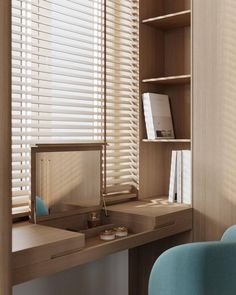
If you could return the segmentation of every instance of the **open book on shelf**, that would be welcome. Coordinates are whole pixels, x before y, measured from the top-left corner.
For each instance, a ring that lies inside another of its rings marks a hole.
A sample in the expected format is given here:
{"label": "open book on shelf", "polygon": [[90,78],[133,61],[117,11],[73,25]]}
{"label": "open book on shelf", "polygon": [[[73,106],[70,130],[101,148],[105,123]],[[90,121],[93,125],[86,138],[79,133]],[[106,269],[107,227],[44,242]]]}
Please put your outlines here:
{"label": "open book on shelf", "polygon": [[142,97],[143,101],[143,105],[146,127],[147,135],[148,139],[171,139],[175,138],[174,133],[172,118],[169,99],[168,95],[153,93],[143,93]]}
{"label": "open book on shelf", "polygon": [[170,175],[169,186],[169,202],[176,202],[180,203],[191,204],[191,189],[192,191],[191,184],[191,151],[189,150],[180,150],[176,151],[172,150],[171,161]]}

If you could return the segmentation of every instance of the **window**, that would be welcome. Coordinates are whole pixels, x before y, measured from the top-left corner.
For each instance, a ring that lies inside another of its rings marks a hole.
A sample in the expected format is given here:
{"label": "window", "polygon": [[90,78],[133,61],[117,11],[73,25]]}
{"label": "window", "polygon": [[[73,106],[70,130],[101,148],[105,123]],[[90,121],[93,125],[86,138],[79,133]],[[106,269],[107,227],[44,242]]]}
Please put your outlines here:
{"label": "window", "polygon": [[138,127],[138,104],[139,100],[138,59],[138,1],[126,0],[115,1],[107,0],[106,27],[106,124],[106,140],[107,144],[105,160],[105,187],[107,194],[112,193],[129,193],[137,187],[138,177],[138,142],[139,138]]}
{"label": "window", "polygon": [[30,145],[36,143],[98,141],[103,141],[107,143],[104,153],[104,191],[106,195],[112,194],[129,193],[137,186],[138,166],[138,37],[138,1],[130,0],[113,1],[109,0],[60,0],[12,0],[12,153],[12,166],[13,214],[24,214],[29,211],[30,191]]}

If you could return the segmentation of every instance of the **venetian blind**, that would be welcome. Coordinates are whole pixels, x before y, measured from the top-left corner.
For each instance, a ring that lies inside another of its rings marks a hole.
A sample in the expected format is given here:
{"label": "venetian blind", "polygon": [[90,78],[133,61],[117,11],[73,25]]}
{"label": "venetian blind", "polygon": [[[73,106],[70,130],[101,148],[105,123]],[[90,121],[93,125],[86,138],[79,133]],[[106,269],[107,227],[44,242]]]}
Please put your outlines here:
{"label": "venetian blind", "polygon": [[137,73],[137,1],[124,0],[120,1],[90,0],[12,0],[12,151],[13,155],[12,166],[13,213],[24,213],[29,211],[30,192],[30,145],[36,143],[93,141],[104,140],[108,143],[104,156],[104,173],[105,185],[112,191],[127,191],[136,184],[137,180]]}
{"label": "venetian blind", "polygon": [[36,143],[91,141],[103,140],[103,38],[103,1],[63,0],[58,1],[52,0],[13,0],[12,11],[12,122],[13,158],[13,212],[28,211],[30,191],[30,145]]}
{"label": "venetian blind", "polygon": [[106,3],[106,140],[107,142],[105,162],[106,167],[105,172],[106,194],[108,195],[135,192],[138,180],[138,124],[139,80],[138,66],[139,62],[138,58],[139,54],[138,23],[139,18],[138,13],[138,1],[134,0],[107,0]]}

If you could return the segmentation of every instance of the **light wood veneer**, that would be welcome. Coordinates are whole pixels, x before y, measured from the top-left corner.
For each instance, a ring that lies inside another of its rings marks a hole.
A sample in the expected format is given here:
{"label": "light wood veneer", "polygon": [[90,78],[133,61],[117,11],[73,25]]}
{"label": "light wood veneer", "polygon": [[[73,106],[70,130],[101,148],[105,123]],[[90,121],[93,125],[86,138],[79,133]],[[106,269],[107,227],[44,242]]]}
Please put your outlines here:
{"label": "light wood veneer", "polygon": [[161,143],[180,143],[182,142],[189,143],[192,141],[189,139],[145,139],[141,140],[144,142]]}
{"label": "light wood veneer", "polygon": [[153,78],[145,79],[141,82],[145,83],[149,83],[164,84],[162,85],[169,84],[186,84],[190,83],[191,77],[190,75],[180,75],[176,76],[163,77]]}
{"label": "light wood veneer", "polygon": [[183,11],[170,14],[167,15],[154,17],[143,20],[142,23],[145,24],[161,29],[169,29],[179,27],[188,26],[190,25],[190,21],[191,11],[189,10],[185,10],[187,11]]}
{"label": "light wood veneer", "polygon": [[[191,87],[191,0],[178,0],[174,1],[168,0],[142,0],[140,3],[140,44],[139,48],[140,52],[139,62],[140,88],[140,130],[139,173],[139,199],[157,196],[167,195],[168,193],[171,152],[174,150],[191,149],[192,142],[191,125],[192,120],[191,111],[192,106]],[[176,139],[172,140],[146,140],[147,137],[142,104],[142,94],[146,92],[151,92],[169,95]]]}
{"label": "light wood veneer", "polygon": [[31,224],[25,223],[23,225],[20,223],[13,226],[12,237],[13,243],[12,248],[13,254],[14,268],[24,267],[25,265],[38,263],[44,261],[50,260],[54,257],[58,257],[62,255],[68,254],[72,252],[78,251],[85,246],[85,238],[83,234],[73,232],[55,228],[35,224]]}
{"label": "light wood veneer", "polygon": [[171,205],[163,200],[151,200],[144,202],[130,202],[125,204],[109,206],[108,211],[110,216],[108,219],[115,220],[114,225],[125,225],[129,227],[130,232],[128,237],[122,238],[107,242],[101,241],[98,236],[92,237],[85,240],[85,246],[80,250],[83,244],[83,235],[76,233],[43,226],[28,224],[22,226],[16,225],[13,230],[13,283],[18,284],[38,277],[47,275],[96,260],[110,254],[127,249],[132,248],[165,238],[176,234],[191,230],[192,226],[192,210],[189,206],[181,205]]}
{"label": "light wood veneer", "polygon": [[193,193],[194,219],[194,239],[197,241],[212,240],[216,240],[220,239],[224,231],[230,226],[236,223],[236,134],[235,130],[236,122],[236,27],[235,19],[236,11],[236,2],[233,0],[210,0],[206,1],[193,1],[193,58],[194,62],[193,73],[194,80],[193,87],[194,104],[193,109],[193,126],[194,130],[193,137]]}

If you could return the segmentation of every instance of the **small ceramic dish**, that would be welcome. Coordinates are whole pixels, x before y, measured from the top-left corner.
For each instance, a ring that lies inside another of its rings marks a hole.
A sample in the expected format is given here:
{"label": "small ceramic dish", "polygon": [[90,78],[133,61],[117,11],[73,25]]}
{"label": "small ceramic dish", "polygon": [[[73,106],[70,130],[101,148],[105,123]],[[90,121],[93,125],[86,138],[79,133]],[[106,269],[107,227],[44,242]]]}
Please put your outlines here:
{"label": "small ceramic dish", "polygon": [[114,228],[115,236],[118,237],[124,237],[128,236],[128,228],[124,227],[116,227],[118,228]]}
{"label": "small ceramic dish", "polygon": [[115,239],[115,231],[113,230],[106,230],[100,233],[100,239],[106,241],[110,241]]}

